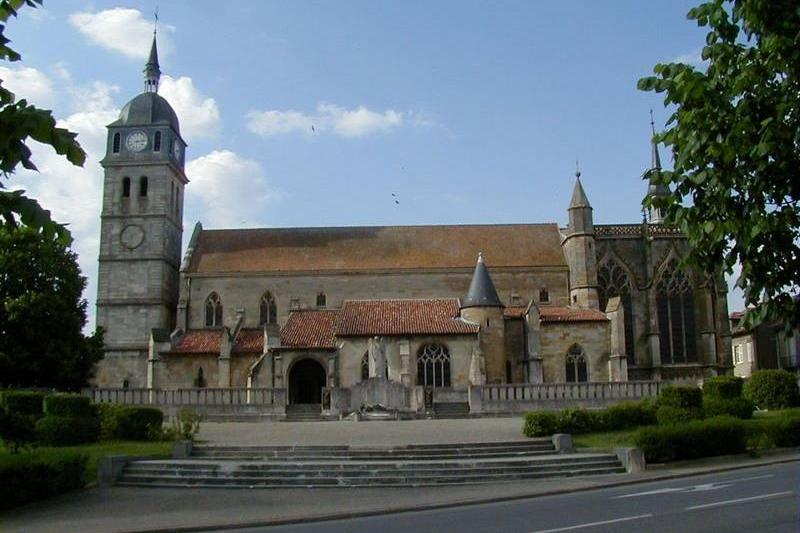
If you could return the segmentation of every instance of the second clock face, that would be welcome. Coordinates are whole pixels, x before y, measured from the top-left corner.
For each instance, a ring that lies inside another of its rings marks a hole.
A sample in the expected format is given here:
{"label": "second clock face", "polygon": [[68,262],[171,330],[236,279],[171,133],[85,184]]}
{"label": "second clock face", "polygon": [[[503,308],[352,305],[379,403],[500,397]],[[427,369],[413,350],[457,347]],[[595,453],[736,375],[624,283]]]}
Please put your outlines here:
{"label": "second clock face", "polygon": [[127,136],[126,141],[126,145],[128,149],[134,152],[138,152],[143,150],[147,146],[148,140],[147,135],[142,131],[134,131]]}

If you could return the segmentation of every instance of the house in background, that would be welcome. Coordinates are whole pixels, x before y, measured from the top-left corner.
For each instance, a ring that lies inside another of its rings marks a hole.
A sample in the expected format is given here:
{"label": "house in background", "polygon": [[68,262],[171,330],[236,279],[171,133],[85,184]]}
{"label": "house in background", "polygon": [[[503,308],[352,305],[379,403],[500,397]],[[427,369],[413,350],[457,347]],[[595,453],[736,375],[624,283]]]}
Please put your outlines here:
{"label": "house in background", "polygon": [[793,330],[793,335],[787,335],[782,324],[778,323],[761,324],[751,329],[746,329],[742,324],[745,311],[738,311],[730,314],[732,337],[732,357],[734,369],[734,375],[746,378],[752,375],[755,370],[764,369],[776,369],[780,368],[798,371],[798,352],[800,352],[800,332],[796,325]]}

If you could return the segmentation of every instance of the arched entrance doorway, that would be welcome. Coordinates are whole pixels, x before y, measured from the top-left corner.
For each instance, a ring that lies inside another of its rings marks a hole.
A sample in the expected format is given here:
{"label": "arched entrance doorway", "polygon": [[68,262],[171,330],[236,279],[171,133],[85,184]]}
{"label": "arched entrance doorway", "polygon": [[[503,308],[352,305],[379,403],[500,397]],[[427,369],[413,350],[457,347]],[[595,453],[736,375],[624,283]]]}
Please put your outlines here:
{"label": "arched entrance doorway", "polygon": [[326,373],[324,368],[318,361],[311,359],[304,359],[295,363],[290,370],[289,381],[289,394],[290,404],[321,404],[321,389],[326,386]]}

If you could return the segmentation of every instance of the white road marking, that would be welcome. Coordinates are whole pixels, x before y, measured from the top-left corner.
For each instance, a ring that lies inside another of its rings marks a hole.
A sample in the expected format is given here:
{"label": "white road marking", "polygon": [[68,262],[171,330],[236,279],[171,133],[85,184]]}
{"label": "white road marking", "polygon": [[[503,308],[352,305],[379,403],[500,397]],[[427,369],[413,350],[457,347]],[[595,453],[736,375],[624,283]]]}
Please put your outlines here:
{"label": "white road marking", "polygon": [[586,528],[603,525],[646,518],[653,517],[653,514],[644,514],[642,515],[638,515],[603,521],[593,522],[558,528],[543,530],[539,530],[531,533],[552,533],[572,530]]}
{"label": "white road marking", "polygon": [[793,491],[785,491],[781,492],[768,494],[745,498],[741,498],[693,506],[686,507],[686,510],[694,510],[729,505],[737,503],[780,497],[794,494]]}
{"label": "white road marking", "polygon": [[770,478],[775,476],[772,474],[763,475],[726,480],[715,483],[710,483],[692,486],[676,487],[665,488],[622,495],[609,498],[612,499],[622,499],[643,496],[655,495],[678,492],[696,492],[714,490],[728,487],[738,482],[749,481]]}

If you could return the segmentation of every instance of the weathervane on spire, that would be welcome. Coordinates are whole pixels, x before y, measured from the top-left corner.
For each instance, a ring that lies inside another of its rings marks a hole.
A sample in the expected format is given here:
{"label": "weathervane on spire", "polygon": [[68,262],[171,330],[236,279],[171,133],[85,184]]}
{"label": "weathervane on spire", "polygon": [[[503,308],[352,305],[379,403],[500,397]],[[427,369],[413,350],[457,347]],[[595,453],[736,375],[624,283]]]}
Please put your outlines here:
{"label": "weathervane on spire", "polygon": [[159,8],[157,4],[154,13],[154,30],[153,32],[155,36],[157,34],[158,16],[158,12]]}
{"label": "weathervane on spire", "polygon": [[576,160],[576,167],[575,174],[576,178],[580,178],[581,174],[579,166],[579,161],[577,157]]}
{"label": "weathervane on spire", "polygon": [[653,111],[651,107],[650,112],[650,116],[651,120],[650,122],[652,131],[654,136],[656,135],[654,125]]}

